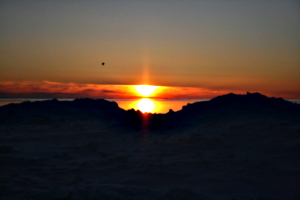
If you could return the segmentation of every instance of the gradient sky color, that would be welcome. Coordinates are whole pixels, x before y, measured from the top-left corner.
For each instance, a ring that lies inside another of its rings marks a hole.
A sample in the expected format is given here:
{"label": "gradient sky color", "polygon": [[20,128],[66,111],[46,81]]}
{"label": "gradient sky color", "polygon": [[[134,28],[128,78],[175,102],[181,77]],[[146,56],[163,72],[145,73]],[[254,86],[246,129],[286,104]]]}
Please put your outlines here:
{"label": "gradient sky color", "polygon": [[[19,94],[23,93],[34,94],[34,88],[40,88],[39,84],[47,85],[42,92],[52,94],[59,92],[65,94],[66,85],[72,85],[74,95],[104,98],[107,94],[96,92],[92,96],[87,92],[97,88],[102,88],[95,91],[115,91],[115,98],[129,96],[129,92],[123,95],[122,86],[146,84],[174,87],[181,91],[188,90],[200,93],[183,94],[200,98],[214,97],[211,95],[227,92],[259,92],[272,96],[290,98],[300,98],[300,2],[296,0],[251,0],[231,0],[191,1],[167,0],[163,1],[127,0],[122,1],[66,0],[40,1],[2,0],[0,4],[0,92],[5,97],[10,93]],[[175,98],[175,93],[164,93],[163,97]],[[82,92],[83,85],[91,87]],[[102,62],[106,63],[103,67]]]}

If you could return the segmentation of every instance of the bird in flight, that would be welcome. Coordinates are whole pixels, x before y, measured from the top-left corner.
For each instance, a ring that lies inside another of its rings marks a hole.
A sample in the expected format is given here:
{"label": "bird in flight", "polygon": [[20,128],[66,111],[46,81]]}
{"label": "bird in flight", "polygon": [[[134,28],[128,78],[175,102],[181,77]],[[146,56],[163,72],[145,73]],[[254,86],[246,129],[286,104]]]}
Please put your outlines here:
{"label": "bird in flight", "polygon": [[104,61],[103,63],[102,61],[102,66],[105,65]]}

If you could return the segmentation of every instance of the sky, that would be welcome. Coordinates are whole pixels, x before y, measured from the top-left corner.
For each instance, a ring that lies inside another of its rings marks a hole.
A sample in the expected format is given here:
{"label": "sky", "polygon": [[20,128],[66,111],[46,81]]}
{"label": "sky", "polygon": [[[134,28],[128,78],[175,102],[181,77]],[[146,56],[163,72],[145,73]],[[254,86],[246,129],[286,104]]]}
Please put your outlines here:
{"label": "sky", "polygon": [[0,97],[61,97],[70,98],[81,97],[104,98],[132,98],[136,96],[131,86],[145,84],[163,86],[161,91],[154,97],[169,98],[210,98],[230,92],[236,93],[259,92],[269,96],[289,98],[300,98],[300,2],[296,0],[205,0],[201,1],[191,0],[182,1],[178,0],[97,0],[61,0],[43,1],[1,0],[0,8]]}

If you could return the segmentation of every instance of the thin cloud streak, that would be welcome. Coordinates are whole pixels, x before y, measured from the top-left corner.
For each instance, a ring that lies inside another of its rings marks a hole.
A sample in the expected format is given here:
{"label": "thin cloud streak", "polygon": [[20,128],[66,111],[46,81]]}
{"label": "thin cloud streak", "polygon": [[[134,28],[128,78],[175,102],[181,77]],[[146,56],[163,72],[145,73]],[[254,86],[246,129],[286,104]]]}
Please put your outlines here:
{"label": "thin cloud streak", "polygon": [[[70,83],[66,83],[47,81],[21,81],[17,82],[9,81],[4,82],[0,82],[0,98],[93,98],[116,99],[126,99],[141,98],[140,94],[137,93],[132,85],[110,85],[98,84]],[[151,98],[164,99],[207,99],[232,92],[232,93],[243,94],[247,92],[259,92],[269,96],[288,98],[300,98],[300,94],[292,91],[289,92],[285,91],[279,92],[253,91],[235,90],[224,88],[219,88],[183,87],[177,87],[159,86],[151,97]]]}
{"label": "thin cloud streak", "polygon": [[33,98],[37,97],[52,98],[85,98],[83,97],[96,98],[130,98],[130,97],[126,92],[128,86],[101,85],[93,84],[66,83],[53,82],[49,81],[40,81],[42,82],[34,81],[24,81],[20,82],[0,82],[0,95],[2,98],[9,97],[26,97]]}

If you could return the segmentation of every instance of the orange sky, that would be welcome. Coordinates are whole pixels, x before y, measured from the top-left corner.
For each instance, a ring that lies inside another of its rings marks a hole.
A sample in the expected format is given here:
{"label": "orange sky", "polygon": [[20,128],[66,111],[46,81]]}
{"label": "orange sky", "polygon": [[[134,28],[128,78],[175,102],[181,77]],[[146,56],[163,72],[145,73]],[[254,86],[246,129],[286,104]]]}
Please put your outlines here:
{"label": "orange sky", "polygon": [[[0,97],[61,97],[130,98],[137,96],[128,89],[130,85],[148,84],[169,87],[156,93],[156,98],[210,98],[229,92],[237,93],[258,92],[271,96],[289,98],[300,98],[300,2],[291,0],[257,1],[242,0],[238,1],[225,0],[197,1],[172,1],[94,1],[90,0],[66,1],[13,1],[5,0],[0,2]],[[106,63],[103,67],[102,62]]]}
{"label": "orange sky", "polygon": [[[124,99],[139,98],[143,96],[138,93],[133,85],[109,85],[69,83],[64,83],[45,81],[20,81],[18,82],[0,82],[0,98],[71,98],[94,98],[117,99]],[[209,99],[214,97],[232,92],[239,94],[243,94],[247,91],[239,90],[215,89],[217,90],[195,87],[180,87],[158,86],[154,93],[149,96],[150,98],[167,99]],[[288,99],[294,98],[297,94],[289,97],[289,93],[281,92],[283,93],[270,93],[267,91],[259,91],[265,95],[281,97]],[[248,91],[249,92],[258,92],[256,91]]]}

